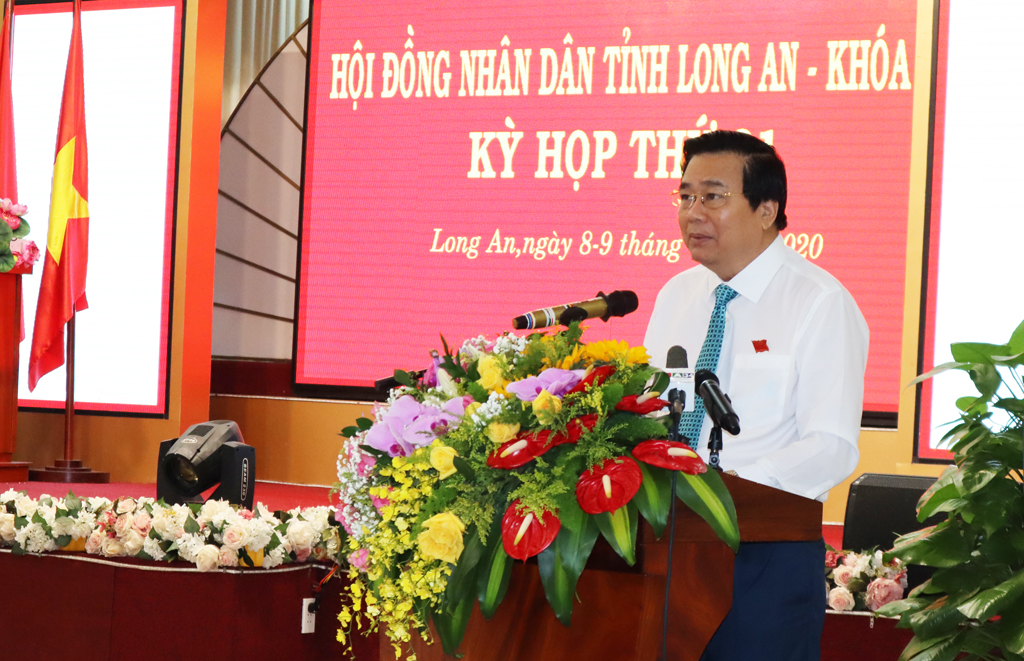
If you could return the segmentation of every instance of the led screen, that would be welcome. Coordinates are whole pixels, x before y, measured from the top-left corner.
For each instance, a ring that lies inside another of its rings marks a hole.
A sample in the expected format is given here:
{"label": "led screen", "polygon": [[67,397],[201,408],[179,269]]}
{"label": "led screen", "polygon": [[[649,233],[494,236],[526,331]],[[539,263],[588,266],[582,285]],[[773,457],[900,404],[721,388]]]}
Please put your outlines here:
{"label": "led screen", "polygon": [[860,304],[872,332],[864,409],[895,413],[898,405],[917,2],[861,2],[596,2],[582,3],[470,2],[373,4],[317,0],[312,12],[296,346],[296,383],[364,387],[396,368],[421,369],[442,335],[450,341],[509,330],[512,317],[530,310],[593,297],[600,290],[629,289],[639,294],[640,308],[628,318],[591,322],[585,338],[641,342],[657,291],[672,275],[693,265],[679,235],[669,194],[678,184],[682,140],[716,128],[746,130],[776,145],[787,164],[790,186],[786,242],[840,279]]}
{"label": "led screen", "polygon": [[[164,415],[166,410],[167,353],[169,317],[181,23],[182,2],[173,0],[98,0],[83,4],[82,23],[87,137],[89,152],[89,196],[90,224],[87,293],[89,309],[77,315],[75,396],[77,409]],[[29,207],[30,236],[43,250],[45,243],[58,121],[72,24],[70,3],[16,6],[14,40],[13,92],[20,201]],[[65,373],[63,367],[44,376],[33,393],[27,389],[27,367],[43,260],[23,280],[27,338],[20,348],[19,405],[35,407],[65,406]]]}

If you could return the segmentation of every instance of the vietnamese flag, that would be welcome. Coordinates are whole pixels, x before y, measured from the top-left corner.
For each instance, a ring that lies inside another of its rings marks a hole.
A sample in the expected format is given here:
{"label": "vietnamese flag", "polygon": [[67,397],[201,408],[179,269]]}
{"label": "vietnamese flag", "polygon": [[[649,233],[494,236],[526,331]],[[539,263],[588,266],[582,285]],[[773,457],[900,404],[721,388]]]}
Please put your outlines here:
{"label": "vietnamese flag", "polygon": [[41,377],[64,363],[64,326],[76,312],[88,308],[85,293],[89,218],[88,207],[87,158],[80,0],[74,0],[73,27],[58,128],[47,241],[29,363],[29,387],[32,391]]}

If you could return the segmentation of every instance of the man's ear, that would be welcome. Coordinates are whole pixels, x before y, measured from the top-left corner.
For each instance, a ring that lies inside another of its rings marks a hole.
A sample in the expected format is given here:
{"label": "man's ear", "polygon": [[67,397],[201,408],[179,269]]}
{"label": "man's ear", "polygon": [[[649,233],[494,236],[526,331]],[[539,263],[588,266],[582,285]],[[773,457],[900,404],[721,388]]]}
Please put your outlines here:
{"label": "man's ear", "polygon": [[758,208],[762,229],[767,230],[774,224],[778,213],[778,202],[773,200],[765,200]]}

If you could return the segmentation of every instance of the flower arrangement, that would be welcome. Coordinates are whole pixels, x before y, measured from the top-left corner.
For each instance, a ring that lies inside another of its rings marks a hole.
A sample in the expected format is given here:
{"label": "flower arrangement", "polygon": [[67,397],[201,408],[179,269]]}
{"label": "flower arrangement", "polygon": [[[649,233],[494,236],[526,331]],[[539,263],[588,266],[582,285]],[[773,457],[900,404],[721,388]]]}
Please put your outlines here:
{"label": "flower arrangement", "polygon": [[887,604],[901,599],[907,586],[906,567],[897,557],[886,563],[880,550],[857,553],[850,551],[837,551],[828,545],[826,553],[825,571],[829,584],[827,603],[829,608],[836,611],[863,610],[874,612]]}
{"label": "flower arrangement", "polygon": [[472,338],[453,351],[446,343],[420,378],[397,370],[398,386],[373,414],[341,432],[346,437],[338,461],[339,520],[348,534],[346,550],[349,582],[338,637],[345,643],[354,624],[374,631],[382,625],[399,656],[416,629],[429,641],[428,623],[432,621],[446,653],[456,654],[476,601],[486,619],[493,616],[507,589],[513,561],[537,556],[546,596],[559,620],[569,626],[577,581],[600,534],[627,563],[634,564],[638,517],[642,515],[660,537],[668,520],[674,483],[677,495],[708,521],[717,534],[735,550],[739,539],[732,499],[717,472],[711,471],[687,444],[665,440],[668,417],[658,415],[669,404],[658,398],[669,377],[649,364],[645,349],[613,341],[583,343],[578,323],[559,333]]}
{"label": "flower arrangement", "polygon": [[40,257],[40,251],[34,242],[23,238],[29,233],[30,227],[23,217],[28,211],[26,206],[14,203],[5,198],[0,200],[0,273],[4,273],[24,264],[33,265]]}
{"label": "flower arrangement", "polygon": [[180,560],[193,563],[204,572],[222,567],[273,567],[287,563],[336,558],[342,547],[342,537],[330,507],[316,507],[272,513],[259,503],[254,510],[240,509],[224,501],[208,501],[204,504],[170,505],[148,498],[120,498],[112,502],[104,498],[78,498],[71,492],[64,499],[45,495],[36,500],[21,492],[9,490],[0,495],[0,547],[11,547],[15,554],[67,551],[81,551],[106,557],[130,557],[159,561]]}

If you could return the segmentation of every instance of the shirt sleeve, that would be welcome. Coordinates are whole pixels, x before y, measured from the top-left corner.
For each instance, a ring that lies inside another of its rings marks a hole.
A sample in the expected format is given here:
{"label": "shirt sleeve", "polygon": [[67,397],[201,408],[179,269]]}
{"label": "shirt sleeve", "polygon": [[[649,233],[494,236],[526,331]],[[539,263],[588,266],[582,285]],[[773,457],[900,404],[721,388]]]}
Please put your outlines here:
{"label": "shirt sleeve", "polygon": [[859,452],[856,446],[838,437],[823,433],[814,433],[760,459],[755,463],[737,470],[740,477],[812,499],[825,500],[829,490],[852,474],[858,462]]}
{"label": "shirt sleeve", "polygon": [[840,483],[855,470],[859,458],[858,445],[868,344],[868,328],[852,297],[840,288],[823,294],[815,301],[797,335],[797,382],[795,391],[797,439],[760,457],[756,462],[737,471],[741,477],[813,499],[825,500],[829,489]]}

